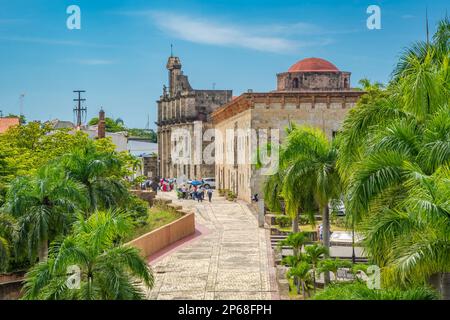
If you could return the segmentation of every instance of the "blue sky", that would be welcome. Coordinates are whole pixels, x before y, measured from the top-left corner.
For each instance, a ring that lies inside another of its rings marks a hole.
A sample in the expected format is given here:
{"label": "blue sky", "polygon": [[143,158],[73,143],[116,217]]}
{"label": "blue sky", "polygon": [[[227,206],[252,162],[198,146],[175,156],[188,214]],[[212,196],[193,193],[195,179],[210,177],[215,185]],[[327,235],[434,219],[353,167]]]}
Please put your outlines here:
{"label": "blue sky", "polygon": [[[231,0],[214,1],[84,0],[0,0],[0,109],[5,113],[19,113],[19,95],[25,92],[24,113],[29,120],[47,120],[56,118],[73,121],[73,89],[86,89],[88,118],[96,115],[102,106],[109,116],[120,117],[131,127],[145,127],[148,114],[153,128],[156,114],[156,103],[167,80],[165,64],[170,53],[170,43],[174,44],[174,54],[181,58],[184,70],[194,88],[205,89],[212,88],[214,82],[217,89],[232,89],[235,96],[246,90],[267,91],[275,89],[276,73],[283,72],[298,60],[309,57],[321,57],[329,60],[343,70],[352,72],[352,84],[357,85],[358,80],[365,77],[375,81],[386,82],[398,56],[404,47],[417,40],[425,38],[425,8],[428,7],[431,31],[449,7],[447,0],[421,1],[417,0],[373,1],[346,0],[338,1],[325,0],[297,1]],[[382,30],[370,30],[366,28],[367,7],[372,4],[380,6],[382,15]],[[77,4],[81,9],[81,30],[69,30],[66,26],[66,7]]]}

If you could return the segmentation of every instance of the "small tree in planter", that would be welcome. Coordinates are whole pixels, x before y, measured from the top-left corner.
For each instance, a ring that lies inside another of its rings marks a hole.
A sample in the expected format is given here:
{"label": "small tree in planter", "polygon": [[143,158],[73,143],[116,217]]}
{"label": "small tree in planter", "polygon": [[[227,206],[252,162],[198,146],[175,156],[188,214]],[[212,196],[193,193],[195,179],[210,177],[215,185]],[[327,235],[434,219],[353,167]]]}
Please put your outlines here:
{"label": "small tree in planter", "polygon": [[235,193],[232,191],[228,190],[228,191],[226,196],[227,200],[231,201],[235,201],[237,197]]}
{"label": "small tree in planter", "polygon": [[304,261],[302,261],[288,271],[287,275],[289,278],[294,277],[297,279],[297,291],[299,294],[299,288],[301,285],[303,299],[306,299],[306,295],[310,296],[309,290],[311,281],[311,265]]}

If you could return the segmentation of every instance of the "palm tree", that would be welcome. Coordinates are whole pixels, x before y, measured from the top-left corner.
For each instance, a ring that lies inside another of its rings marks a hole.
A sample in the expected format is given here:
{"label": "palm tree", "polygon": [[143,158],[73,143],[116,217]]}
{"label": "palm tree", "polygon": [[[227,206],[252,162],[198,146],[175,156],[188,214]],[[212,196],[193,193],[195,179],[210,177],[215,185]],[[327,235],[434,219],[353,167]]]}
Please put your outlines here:
{"label": "palm tree", "polygon": [[35,176],[27,177],[20,177],[12,182],[6,198],[6,210],[17,220],[19,232],[19,244],[26,244],[31,261],[33,261],[37,250],[39,261],[47,259],[49,241],[50,242],[58,236],[67,233],[72,222],[76,211],[85,207],[86,203],[85,190],[83,186],[69,178],[61,168],[52,165],[41,168]]}
{"label": "palm tree", "polygon": [[406,70],[411,67],[411,63],[416,60],[416,61],[423,62],[426,58],[430,51],[434,51],[433,62],[435,64],[439,64],[448,54],[450,45],[449,41],[450,31],[450,22],[447,16],[438,23],[436,34],[435,33],[431,42],[419,41],[414,44],[410,47],[405,49],[399,60],[398,64],[392,74],[393,81],[396,82],[402,79],[403,73]]}
{"label": "palm tree", "polygon": [[[63,299],[78,300],[132,300],[145,298],[144,288],[152,288],[154,281],[153,275],[148,264],[136,248],[124,245],[122,241],[129,233],[132,227],[132,221],[121,211],[106,211],[93,213],[86,221],[81,215],[74,226],[72,234],[60,241],[55,241],[51,247],[49,259],[33,267],[26,275],[24,289],[24,299],[32,299],[59,300]],[[72,289],[68,280],[72,276],[79,276],[79,289]],[[72,266],[77,266],[79,273],[73,275],[68,272]]]}
{"label": "palm tree", "polygon": [[[411,186],[400,208],[386,208],[378,214],[370,215],[365,223],[366,245],[371,255],[380,265],[385,267],[386,276],[395,279],[399,279],[403,282],[422,281],[433,276],[441,281],[440,277],[448,276],[450,269],[450,210],[448,203],[450,192],[450,171],[447,167],[439,170],[432,176],[421,175],[417,178],[412,178],[406,183]],[[444,296],[449,297],[448,288],[441,291]]]}
{"label": "palm tree", "polygon": [[373,91],[363,97],[357,107],[351,111],[344,124],[344,130],[340,136],[338,166],[344,181],[347,213],[355,222],[360,224],[366,237],[365,243],[367,251],[382,269],[386,281],[400,282],[404,285],[414,282],[421,282],[437,274],[440,279],[450,271],[449,262],[450,242],[448,236],[450,221],[449,209],[444,199],[448,199],[448,189],[450,157],[450,80],[448,35],[450,28],[449,19],[443,19],[432,43],[415,46],[404,55],[394,73],[394,78],[386,90]]}
{"label": "palm tree", "polygon": [[329,259],[321,260],[318,264],[318,273],[325,273],[325,274],[330,272],[334,274],[336,282],[338,279],[338,270],[341,268],[350,268],[352,267],[352,263],[348,261],[336,258],[334,259]]}
{"label": "palm tree", "polygon": [[326,256],[329,252],[327,248],[318,244],[312,244],[314,245],[307,246],[305,247],[306,257],[308,261],[312,266],[312,274],[314,289],[314,294],[316,291],[316,271],[320,261],[322,257]]}
{"label": "palm tree", "polygon": [[301,258],[302,253],[302,249],[306,242],[307,242],[308,238],[306,234],[302,232],[298,232],[300,233],[293,233],[289,234],[287,238],[279,242],[280,247],[281,246],[285,245],[287,246],[291,246],[293,249],[294,256]]}
{"label": "palm tree", "polygon": [[10,216],[4,213],[0,212],[0,272],[4,271],[7,269],[11,253],[11,247],[13,240],[13,236],[15,232],[16,224],[15,220]]}
{"label": "palm tree", "polygon": [[[279,152],[279,159],[280,166],[276,172],[272,175],[266,178],[263,189],[265,203],[270,210],[281,213],[284,205],[285,213],[291,218],[292,224],[292,233],[299,233],[299,214],[302,213],[307,214],[310,221],[314,224],[314,202],[312,194],[299,192],[296,188],[289,188],[285,186],[289,172],[289,167],[281,165],[282,164],[287,162],[284,158],[284,151],[285,146],[281,144]],[[286,134],[288,135],[297,127],[291,122],[286,129]],[[270,150],[275,146],[269,145],[267,148]],[[294,181],[289,181],[293,184],[302,182]]]}
{"label": "palm tree", "polygon": [[[313,196],[322,214],[323,232],[323,245],[329,249],[330,224],[329,207],[330,200],[339,198],[341,182],[336,166],[337,154],[337,150],[334,144],[329,141],[323,132],[319,129],[305,126],[301,127],[294,126],[287,138],[280,155],[280,166],[286,169],[286,175],[283,181],[283,193],[287,195],[298,194]],[[330,281],[327,273],[324,281]]]}
{"label": "palm tree", "polygon": [[297,287],[297,293],[300,293],[299,287],[301,284],[303,298],[306,299],[306,295],[309,294],[308,282],[309,284],[311,279],[311,275],[310,273],[311,269],[310,265],[306,262],[302,262],[298,263],[295,267],[293,267],[288,271],[287,276],[289,278],[293,277],[298,280]]}
{"label": "palm tree", "polygon": [[87,213],[93,212],[99,208],[110,208],[118,205],[128,197],[128,193],[125,186],[122,181],[121,170],[122,163],[118,156],[114,153],[104,152],[99,152],[93,143],[90,143],[83,147],[75,149],[72,153],[65,155],[62,159],[63,166],[71,178],[83,184],[87,190],[89,202],[89,209]]}
{"label": "palm tree", "polygon": [[[279,242],[279,246],[281,247],[285,245],[287,246],[291,246],[293,250],[293,255],[288,257],[283,261],[291,267],[291,269],[296,267],[302,260],[302,249],[308,239],[305,233],[301,232],[297,233],[293,233],[289,234],[287,238]],[[299,284],[299,280],[294,274],[294,283],[298,286]]]}

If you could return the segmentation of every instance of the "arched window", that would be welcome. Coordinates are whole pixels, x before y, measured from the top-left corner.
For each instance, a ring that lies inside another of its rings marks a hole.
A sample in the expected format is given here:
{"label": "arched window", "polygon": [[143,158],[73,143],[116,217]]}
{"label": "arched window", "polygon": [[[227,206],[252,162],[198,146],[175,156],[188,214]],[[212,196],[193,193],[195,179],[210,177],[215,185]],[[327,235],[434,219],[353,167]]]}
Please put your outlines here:
{"label": "arched window", "polygon": [[296,88],[295,89],[299,88],[299,82],[298,78],[294,78],[292,82],[292,88]]}

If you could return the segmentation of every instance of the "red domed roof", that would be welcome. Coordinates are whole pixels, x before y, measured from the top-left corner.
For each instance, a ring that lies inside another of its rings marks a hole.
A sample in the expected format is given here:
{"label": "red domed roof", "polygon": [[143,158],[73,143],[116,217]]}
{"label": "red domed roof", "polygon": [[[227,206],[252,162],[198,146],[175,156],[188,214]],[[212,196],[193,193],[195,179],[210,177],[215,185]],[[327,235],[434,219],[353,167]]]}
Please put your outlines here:
{"label": "red domed roof", "polygon": [[289,68],[288,72],[339,72],[339,70],[335,65],[330,62],[323,59],[317,58],[307,58],[296,63]]}

